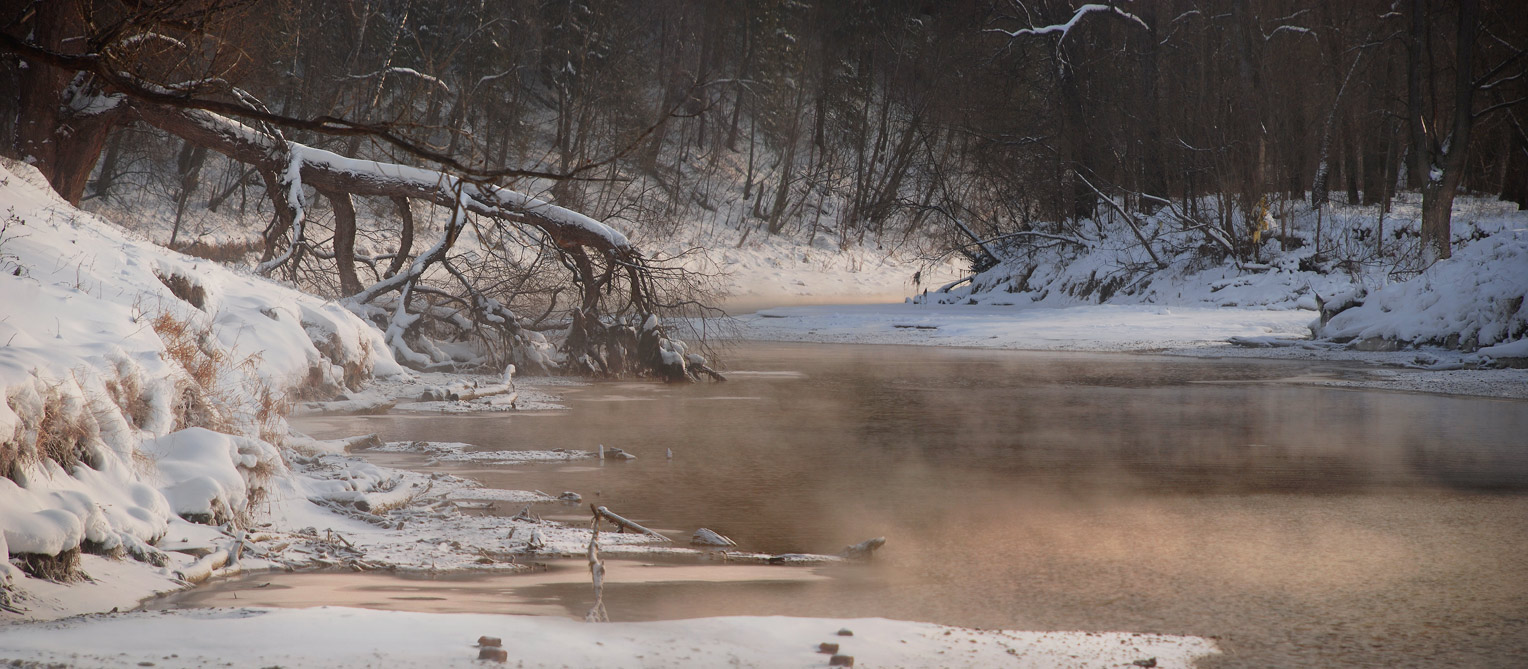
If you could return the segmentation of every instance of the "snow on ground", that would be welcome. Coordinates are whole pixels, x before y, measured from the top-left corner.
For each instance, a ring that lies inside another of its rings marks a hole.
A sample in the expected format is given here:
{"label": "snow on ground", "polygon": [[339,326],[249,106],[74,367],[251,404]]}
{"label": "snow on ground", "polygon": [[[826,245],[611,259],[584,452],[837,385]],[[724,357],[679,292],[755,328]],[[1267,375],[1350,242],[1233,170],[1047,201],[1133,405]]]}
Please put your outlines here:
{"label": "snow on ground", "polygon": [[[538,520],[463,513],[488,504],[551,500],[547,495],[523,491],[484,491],[466,479],[371,466],[346,451],[382,443],[374,439],[319,441],[289,433],[281,412],[282,397],[354,393],[337,401],[316,401],[315,412],[344,404],[355,411],[431,394],[439,400],[413,403],[423,410],[501,410],[497,400],[525,397],[525,408],[553,408],[555,382],[404,374],[372,328],[338,306],[254,276],[158,247],[62,202],[30,166],[0,163],[0,201],[8,215],[0,242],[0,341],[0,517],[0,555],[54,557],[62,569],[83,549],[79,572],[95,580],[65,586],[25,573],[9,560],[0,561],[0,620],[44,619],[132,605],[142,598],[215,575],[250,569],[331,567],[429,570],[519,568],[514,557],[580,554],[589,543],[590,531]],[[606,532],[600,543],[614,555],[658,540]],[[374,373],[385,380],[365,392],[355,388]]]}
{"label": "snow on ground", "polygon": [[[1165,220],[1153,219],[1161,249],[1181,249],[1156,271],[1133,236],[1016,252],[1012,259],[948,291],[921,292],[899,303],[860,304],[863,293],[837,301],[854,305],[801,305],[763,309],[739,318],[741,338],[758,340],[927,345],[1039,350],[1160,352],[1178,355],[1338,360],[1373,364],[1367,378],[1312,381],[1329,385],[1518,398],[1528,397],[1528,369],[1495,369],[1502,364],[1523,368],[1528,352],[1528,216],[1508,203],[1464,196],[1455,202],[1454,257],[1417,271],[1406,268],[1415,261],[1418,197],[1401,195],[1386,222],[1387,254],[1375,253],[1377,208],[1334,205],[1321,236],[1322,256],[1315,255],[1315,212],[1292,213],[1289,225],[1299,242],[1286,252],[1270,238],[1259,251],[1264,263],[1211,262],[1200,257],[1197,242]],[[1354,304],[1322,325],[1317,309],[1324,299],[1330,312],[1335,305]],[[773,286],[778,279],[767,272],[737,281]],[[886,285],[912,292],[905,279],[888,273]]]}
{"label": "snow on ground", "polygon": [[1227,309],[1211,307],[1167,307],[1144,305],[1088,305],[1048,308],[1017,308],[1012,306],[925,304],[901,303],[839,306],[803,306],[766,309],[740,318],[748,338],[785,341],[929,345],[1038,350],[1137,351],[1223,344],[1232,337],[1269,336],[1292,339],[1308,337],[1312,311]]}
{"label": "snow on ground", "polygon": [[[0,395],[0,551],[9,555],[62,556],[77,550],[132,557],[159,579],[137,590],[139,596],[170,587],[186,560],[154,547],[187,516],[219,524],[238,519],[269,482],[286,474],[275,446],[266,442],[285,433],[280,402],[289,392],[334,393],[373,374],[402,375],[375,330],[341,308],[270,282],[162,249],[61,201],[32,167],[0,161],[0,205],[6,210],[0,242]],[[47,585],[17,572],[8,560],[1,565],[0,604],[30,610],[29,592]],[[39,600],[35,616],[79,611]]]}
{"label": "snow on ground", "polygon": [[792,237],[759,233],[742,240],[741,232],[729,227],[713,229],[695,226],[690,244],[710,247],[709,264],[691,262],[692,268],[720,272],[719,286],[725,294],[721,305],[730,313],[747,313],[758,308],[802,304],[836,304],[897,301],[920,290],[923,285],[948,283],[962,274],[959,262],[942,262],[929,267],[910,253],[888,255],[887,250],[858,245],[842,249],[822,236],[807,244]]}
{"label": "snow on ground", "polygon": [[1314,311],[1142,305],[1082,305],[1067,307],[1027,307],[983,305],[903,304],[782,307],[739,317],[743,338],[770,341],[922,345],[1031,350],[1145,352],[1198,357],[1246,357],[1367,363],[1363,378],[1311,379],[1306,382],[1329,386],[1528,399],[1528,369],[1481,368],[1491,361],[1492,348],[1473,353],[1430,347],[1392,351],[1364,351],[1327,341],[1309,341]]}
{"label": "snow on ground", "polygon": [[0,655],[26,662],[61,662],[73,667],[325,666],[337,669],[367,667],[481,667],[477,642],[482,635],[501,639],[512,667],[827,667],[830,654],[819,652],[822,643],[833,644],[858,667],[1116,667],[1153,659],[1158,667],[1188,667],[1197,658],[1217,653],[1213,642],[1200,638],[1151,635],[986,631],[874,618],[845,620],[779,617],[732,617],[658,622],[589,624],[559,618],[469,614],[429,614],[325,607],[310,609],[232,609],[134,613],[88,617],[23,628],[0,628]]}

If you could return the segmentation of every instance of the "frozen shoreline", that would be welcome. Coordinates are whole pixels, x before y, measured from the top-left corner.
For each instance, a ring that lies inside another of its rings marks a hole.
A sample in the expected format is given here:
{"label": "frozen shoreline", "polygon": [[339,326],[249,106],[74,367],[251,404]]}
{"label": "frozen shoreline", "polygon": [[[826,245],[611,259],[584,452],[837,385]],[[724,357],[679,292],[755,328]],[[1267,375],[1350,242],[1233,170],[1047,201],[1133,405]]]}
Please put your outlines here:
{"label": "frozen shoreline", "polygon": [[[1207,358],[1250,358],[1361,363],[1369,367],[1363,379],[1321,379],[1308,382],[1330,386],[1528,400],[1528,369],[1485,368],[1479,355],[1432,347],[1386,351],[1360,351],[1338,344],[1310,340],[1310,326],[1317,313],[1308,310],[1138,305],[1090,305],[1022,308],[1006,305],[963,305],[891,303],[828,306],[804,305],[765,309],[738,317],[742,340],[814,343],[879,344],[1068,352],[1126,352]],[[1246,344],[1232,345],[1233,338]]]}
{"label": "frozen shoreline", "polygon": [[146,612],[87,617],[20,628],[0,628],[0,654],[25,662],[66,662],[73,667],[198,667],[213,664],[236,667],[292,666],[359,667],[482,667],[476,642],[481,635],[499,638],[514,667],[782,667],[827,666],[830,653],[819,652],[820,644],[834,644],[838,654],[854,658],[858,666],[947,667],[1112,667],[1155,658],[1155,667],[1187,667],[1197,658],[1217,652],[1211,640],[1157,635],[1058,633],[988,631],[882,619],[828,619],[781,617],[728,617],[641,623],[587,623],[552,617],[473,614],[433,614],[322,607],[310,609],[215,609],[168,613]]}

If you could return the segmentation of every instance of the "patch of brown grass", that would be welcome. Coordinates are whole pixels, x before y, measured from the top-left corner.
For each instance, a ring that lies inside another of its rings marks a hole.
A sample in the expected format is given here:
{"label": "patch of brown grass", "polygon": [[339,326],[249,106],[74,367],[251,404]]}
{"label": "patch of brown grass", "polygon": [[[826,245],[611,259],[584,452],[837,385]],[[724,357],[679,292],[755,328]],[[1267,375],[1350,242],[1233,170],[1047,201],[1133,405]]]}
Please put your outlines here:
{"label": "patch of brown grass", "polygon": [[55,582],[65,583],[83,580],[88,578],[80,569],[81,549],[77,547],[61,552],[57,555],[47,555],[27,553],[13,554],[11,558],[13,564],[30,576]]}
{"label": "patch of brown grass", "polygon": [[195,384],[205,389],[213,384],[219,377],[221,368],[227,365],[228,357],[225,351],[214,342],[210,328],[195,325],[188,320],[179,319],[169,312],[162,312],[151,321],[151,325],[165,345],[167,354],[185,370]]}
{"label": "patch of brown grass", "polygon": [[119,367],[115,377],[105,379],[103,383],[110,400],[117,407],[132,426],[141,428],[150,418],[152,411],[150,399],[143,391],[138,376],[130,371]]}
{"label": "patch of brown grass", "polygon": [[36,454],[40,457],[50,459],[62,466],[67,472],[82,460],[88,443],[93,435],[92,426],[84,418],[84,412],[70,409],[68,398],[55,386],[46,395],[41,420],[37,429]]}

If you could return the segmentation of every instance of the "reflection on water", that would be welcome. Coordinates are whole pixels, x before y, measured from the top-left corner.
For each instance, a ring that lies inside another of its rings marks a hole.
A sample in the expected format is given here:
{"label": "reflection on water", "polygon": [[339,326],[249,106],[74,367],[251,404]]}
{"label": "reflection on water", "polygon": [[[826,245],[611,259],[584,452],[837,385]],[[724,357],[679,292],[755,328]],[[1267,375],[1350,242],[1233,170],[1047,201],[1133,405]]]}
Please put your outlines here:
{"label": "reflection on water", "polygon": [[[706,525],[754,550],[828,552],[879,534],[889,538],[876,564],[809,581],[769,582],[744,575],[732,583],[611,581],[606,597],[613,618],[630,620],[729,614],[884,616],[991,628],[1121,630],[1216,636],[1228,653],[1216,665],[1501,665],[1528,653],[1528,403],[1318,388],[1278,379],[1352,373],[1329,365],[880,347],[759,345],[735,351],[733,382],[717,385],[602,384],[568,394],[570,413],[526,416],[399,416],[313,420],[301,427],[323,436],[378,431],[386,438],[464,441],[489,449],[617,446],[640,456],[635,462],[458,469],[492,486],[577,492],[639,522],[685,534]],[[513,595],[580,615],[590,599],[586,582],[528,582]],[[490,610],[454,593],[428,603],[450,610]]]}

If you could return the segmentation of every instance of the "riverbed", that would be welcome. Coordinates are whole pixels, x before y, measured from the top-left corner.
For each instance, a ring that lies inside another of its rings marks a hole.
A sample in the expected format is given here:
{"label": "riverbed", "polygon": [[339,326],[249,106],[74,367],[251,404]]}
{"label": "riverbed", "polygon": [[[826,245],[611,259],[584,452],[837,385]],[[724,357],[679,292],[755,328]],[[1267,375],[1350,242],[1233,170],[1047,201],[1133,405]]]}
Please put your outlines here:
{"label": "riverbed", "polygon": [[[1210,666],[1369,665],[1499,666],[1528,653],[1528,402],[1333,388],[1309,382],[1363,376],[1365,370],[1336,363],[874,346],[746,344],[728,352],[728,384],[601,383],[565,389],[566,411],[480,415],[401,414],[304,420],[298,427],[320,438],[377,431],[387,440],[462,441],[486,450],[619,447],[638,459],[499,467],[375,453],[378,462],[461,474],[501,488],[572,492],[682,540],[698,527],[712,528],[753,551],[830,553],[869,537],[886,536],[887,544],[872,564],[809,569],[625,562],[614,565],[604,599],[613,620],[656,620],[720,615],[875,616],[985,628],[1148,632],[1215,637],[1224,652]],[[581,566],[570,561],[531,575],[426,579],[386,575],[266,574],[228,581],[154,603],[153,607],[324,603],[418,610],[583,614],[593,597]],[[587,523],[586,508],[547,504],[535,509],[544,517]]]}

